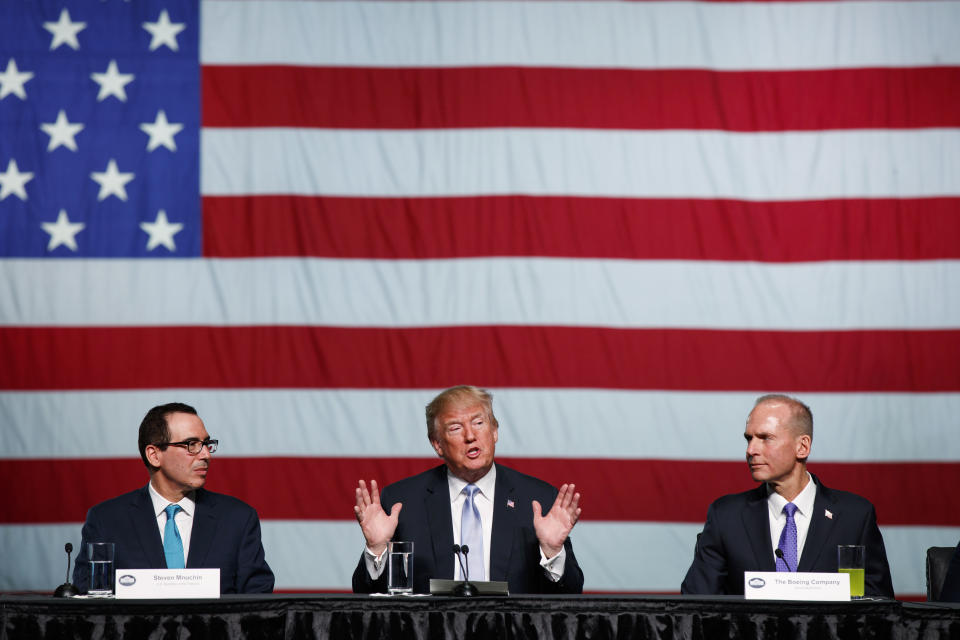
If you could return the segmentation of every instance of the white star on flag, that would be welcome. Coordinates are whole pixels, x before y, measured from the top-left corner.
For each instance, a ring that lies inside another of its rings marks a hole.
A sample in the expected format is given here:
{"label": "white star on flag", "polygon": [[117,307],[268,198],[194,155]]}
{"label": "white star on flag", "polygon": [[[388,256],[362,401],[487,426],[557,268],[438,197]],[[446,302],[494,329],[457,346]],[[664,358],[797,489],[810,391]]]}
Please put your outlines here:
{"label": "white star on flag", "polygon": [[67,118],[65,111],[60,109],[55,123],[41,123],[41,129],[51,137],[47,149],[48,152],[53,151],[61,145],[73,151],[79,150],[74,137],[85,127],[80,123],[70,123]]}
{"label": "white star on flag", "polygon": [[68,10],[63,8],[57,22],[44,22],[42,26],[53,35],[50,46],[50,50],[54,50],[64,43],[75,50],[79,50],[79,43],[76,35],[82,30],[86,28],[86,22],[72,22]]}
{"label": "white star on flag", "polygon": [[171,23],[168,12],[164,8],[161,12],[157,21],[152,23],[148,22],[142,23],[143,28],[149,32],[152,36],[149,50],[153,51],[164,45],[168,46],[172,51],[178,51],[178,45],[176,37],[179,33],[185,29],[185,23]]}
{"label": "white star on flag", "polygon": [[20,172],[15,159],[10,159],[6,172],[0,172],[0,202],[12,194],[25,201],[27,200],[27,196],[25,188],[25,184],[34,177],[34,173],[30,172]]}
{"label": "white star on flag", "polygon": [[115,159],[110,159],[104,172],[93,172],[90,174],[92,179],[100,185],[100,190],[98,196],[98,201],[101,201],[113,194],[123,201],[127,201],[127,194],[124,186],[129,182],[134,179],[134,173],[124,173],[119,171],[118,166]]}
{"label": "white star on flag", "polygon": [[154,222],[140,222],[140,228],[150,235],[146,247],[147,251],[151,251],[161,244],[173,253],[176,249],[174,239],[174,235],[183,229],[183,223],[169,223],[165,210],[161,209],[158,212]]}
{"label": "white star on flag", "polygon": [[90,77],[101,86],[97,98],[98,103],[111,95],[126,103],[127,98],[124,86],[134,80],[134,74],[123,74],[119,72],[116,60],[110,60],[107,69],[104,73],[93,72]]}
{"label": "white star on flag", "polygon": [[85,223],[71,223],[65,210],[61,208],[56,223],[51,223],[45,222],[40,224],[44,231],[51,235],[47,248],[49,252],[61,245],[65,245],[73,251],[77,251],[78,247],[75,238],[76,234],[85,228]]}
{"label": "white star on flag", "polygon": [[24,86],[25,83],[34,77],[34,73],[28,71],[20,72],[14,59],[10,58],[7,63],[6,70],[0,74],[0,100],[4,99],[7,95],[12,94],[23,100],[27,98]]}
{"label": "white star on flag", "polygon": [[146,149],[149,153],[154,150],[159,146],[163,146],[172,151],[176,151],[176,145],[173,137],[182,130],[184,125],[180,123],[172,123],[168,122],[165,111],[161,109],[157,113],[156,120],[152,123],[144,123],[140,124],[140,128],[150,136]]}

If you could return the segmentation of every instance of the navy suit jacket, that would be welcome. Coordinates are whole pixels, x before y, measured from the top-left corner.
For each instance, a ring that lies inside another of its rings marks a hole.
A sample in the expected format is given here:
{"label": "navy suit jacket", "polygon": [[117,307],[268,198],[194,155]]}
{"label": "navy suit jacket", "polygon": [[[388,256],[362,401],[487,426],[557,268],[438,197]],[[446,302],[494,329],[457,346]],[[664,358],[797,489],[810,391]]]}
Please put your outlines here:
{"label": "navy suit jacket", "polygon": [[[545,513],[552,506],[558,491],[548,483],[497,464],[490,555],[490,580],[508,582],[510,593],[583,593],[583,575],[576,561],[570,539],[565,542],[566,555],[564,573],[556,584],[548,578],[540,564],[540,551],[533,525],[532,499],[539,501]],[[394,540],[414,542],[414,592],[429,593],[429,578],[453,579],[456,559],[452,549],[454,543],[451,507],[446,466],[442,465],[388,486],[381,493],[381,504],[388,514],[397,501],[403,504]],[[357,593],[385,592],[387,588],[387,571],[375,581],[370,578],[362,556],[353,575],[353,590]]]}
{"label": "navy suit jacket", "polygon": [[960,602],[960,545],[959,543],[952,557],[940,594],[940,600],[944,602]]}
{"label": "navy suit jacket", "polygon": [[[762,484],[751,491],[722,497],[711,504],[703,531],[698,537],[694,559],[681,586],[683,594],[727,594],[742,595],[744,591],[743,571],[776,571],[775,560],[770,531],[766,485]],[[797,569],[801,572],[838,572],[837,544],[865,545],[865,595],[894,598],[891,578],[882,536],[877,525],[874,507],[869,501],[852,493],[828,489],[814,476],[817,489],[812,517]]]}
{"label": "navy suit jacket", "polygon": [[[220,568],[221,593],[271,593],[274,585],[274,576],[265,559],[258,516],[254,509],[237,498],[200,489],[195,492],[196,504],[186,568]],[[73,582],[81,592],[86,592],[89,584],[90,572],[85,544],[89,542],[115,542],[115,569],[167,568],[162,542],[148,487],[144,487],[96,505],[89,510],[82,531],[81,547],[75,564]]]}

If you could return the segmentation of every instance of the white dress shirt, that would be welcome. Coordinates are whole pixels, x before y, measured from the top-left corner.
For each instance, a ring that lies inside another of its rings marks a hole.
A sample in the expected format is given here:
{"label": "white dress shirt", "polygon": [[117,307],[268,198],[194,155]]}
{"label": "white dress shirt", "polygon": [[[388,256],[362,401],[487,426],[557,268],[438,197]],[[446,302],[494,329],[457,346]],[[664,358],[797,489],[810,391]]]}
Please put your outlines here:
{"label": "white dress shirt", "polygon": [[165,510],[169,504],[178,504],[181,508],[174,517],[174,521],[179,531],[183,547],[185,567],[188,558],[193,520],[196,506],[193,491],[176,503],[172,503],[163,497],[149,484],[149,491],[161,538],[163,542],[167,518]]}
{"label": "white dress shirt", "polygon": [[[475,483],[479,490],[473,500],[480,514],[483,537],[485,578],[490,581],[490,556],[496,480],[496,465]],[[447,475],[451,504],[452,526],[454,543],[459,544],[462,513],[463,505],[466,499],[463,490],[468,483],[450,474],[448,469]],[[540,564],[551,581],[556,582],[562,577],[565,566],[565,547],[557,555],[548,559],[540,548]],[[366,567],[371,578],[378,579],[385,569],[386,550],[378,557],[369,547],[365,547],[364,558]],[[459,563],[455,554],[451,553],[451,561],[454,566],[453,576],[462,579]],[[541,505],[544,515],[551,508],[553,504]],[[525,506],[532,509],[530,505]]]}
{"label": "white dress shirt", "polygon": [[[797,564],[800,561],[813,513],[816,491],[816,485],[811,475],[807,472],[808,481],[806,486],[792,501],[797,507],[794,517],[797,530]],[[771,489],[768,484],[768,504],[769,526],[773,550],[777,550],[782,531],[786,524],[787,515],[782,511],[788,501],[782,496]],[[789,568],[795,572],[796,567]]]}

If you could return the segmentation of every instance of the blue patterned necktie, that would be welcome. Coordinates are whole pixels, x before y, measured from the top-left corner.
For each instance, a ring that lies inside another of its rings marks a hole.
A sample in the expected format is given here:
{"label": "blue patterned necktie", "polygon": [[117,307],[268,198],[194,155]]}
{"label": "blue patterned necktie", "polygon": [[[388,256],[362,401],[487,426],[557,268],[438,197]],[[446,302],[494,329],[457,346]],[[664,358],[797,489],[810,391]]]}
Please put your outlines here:
{"label": "blue patterned necktie", "polygon": [[469,552],[466,557],[470,580],[481,581],[485,580],[483,544],[483,533],[479,511],[475,503],[475,497],[480,489],[474,484],[468,484],[463,491],[466,496],[462,510],[460,544],[469,546]]}
{"label": "blue patterned necktie", "polygon": [[163,543],[167,569],[180,569],[185,568],[184,554],[182,540],[178,529],[175,522],[175,514],[182,509],[179,505],[171,504],[165,508],[167,519],[164,531],[164,539]]}
{"label": "blue patterned necktie", "polygon": [[797,530],[794,516],[797,509],[796,505],[791,502],[784,506],[783,511],[787,516],[785,525],[781,534],[778,546],[782,553],[782,558],[777,558],[776,565],[776,570],[779,572],[789,571],[796,572],[797,568]]}

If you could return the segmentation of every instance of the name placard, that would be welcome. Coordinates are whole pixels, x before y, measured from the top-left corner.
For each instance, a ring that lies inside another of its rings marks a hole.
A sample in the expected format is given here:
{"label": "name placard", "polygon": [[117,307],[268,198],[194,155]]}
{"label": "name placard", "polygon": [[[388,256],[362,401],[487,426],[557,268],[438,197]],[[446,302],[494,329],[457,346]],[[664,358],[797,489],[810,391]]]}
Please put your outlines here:
{"label": "name placard", "polygon": [[756,572],[746,571],[744,575],[744,594],[746,599],[817,601],[850,601],[849,575],[844,573],[786,572]]}
{"label": "name placard", "polygon": [[116,582],[115,593],[117,599],[173,599],[220,598],[220,569],[204,568],[206,569],[117,569],[115,578]]}

